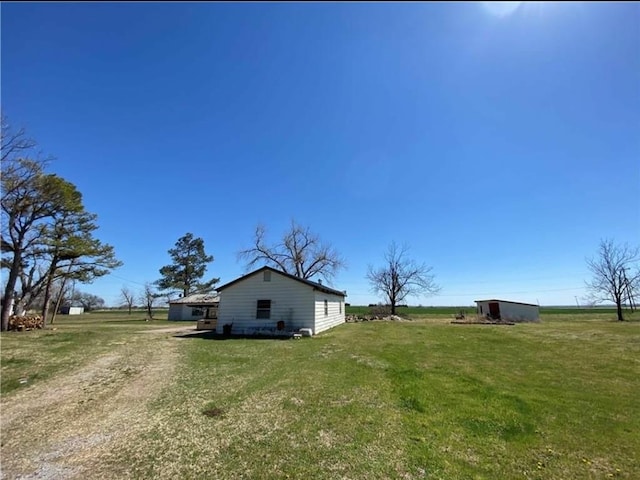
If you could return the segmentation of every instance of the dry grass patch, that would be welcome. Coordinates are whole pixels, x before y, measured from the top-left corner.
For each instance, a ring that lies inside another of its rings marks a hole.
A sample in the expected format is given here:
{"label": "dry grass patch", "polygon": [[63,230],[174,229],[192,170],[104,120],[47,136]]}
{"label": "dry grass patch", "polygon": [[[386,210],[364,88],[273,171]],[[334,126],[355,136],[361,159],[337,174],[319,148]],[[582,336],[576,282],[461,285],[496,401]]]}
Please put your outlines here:
{"label": "dry grass patch", "polygon": [[171,374],[175,363],[175,339],[161,339],[153,345],[134,340],[114,348],[111,353],[101,356],[78,369],[20,391],[2,400],[2,475],[7,478],[61,478],[93,478],[97,466],[123,432],[135,430],[146,422],[146,402],[160,391]]}

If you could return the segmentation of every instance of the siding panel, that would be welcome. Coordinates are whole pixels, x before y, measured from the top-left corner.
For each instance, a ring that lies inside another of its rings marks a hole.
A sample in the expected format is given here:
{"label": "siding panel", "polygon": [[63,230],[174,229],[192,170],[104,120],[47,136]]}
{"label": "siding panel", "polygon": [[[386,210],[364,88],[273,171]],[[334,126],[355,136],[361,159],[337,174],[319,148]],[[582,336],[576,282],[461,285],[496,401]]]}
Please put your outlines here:
{"label": "siding panel", "polygon": [[203,312],[199,315],[193,315],[194,307],[189,306],[180,304],[174,304],[170,305],[168,315],[168,320],[176,321],[187,320],[199,320],[205,317],[206,311],[206,307],[195,307]]}
{"label": "siding panel", "polygon": [[500,309],[502,318],[507,320],[516,322],[529,321],[539,321],[539,310],[537,306],[524,305],[504,302],[500,302]]}
{"label": "siding panel", "polygon": [[[221,333],[224,324],[233,324],[232,333],[243,334],[250,334],[261,328],[275,329],[277,322],[281,320],[285,322],[285,330],[296,330],[302,328],[310,328],[314,330],[314,290],[309,286],[273,272],[270,281],[265,282],[263,272],[258,272],[244,280],[226,288],[220,293],[220,300],[218,316],[217,332]],[[257,300],[271,300],[271,314],[269,319],[256,319]]]}
{"label": "siding panel", "polygon": [[[504,301],[496,300],[499,305],[501,319],[507,321],[519,322],[534,321],[539,321],[539,308],[535,305],[529,305]],[[489,313],[489,301],[483,301],[477,303],[479,315],[484,316]],[[482,306],[482,313],[480,313],[481,308]]]}
{"label": "siding panel", "polygon": [[[315,291],[315,322],[314,335],[338,325],[345,322],[344,303],[344,297],[336,295]],[[328,308],[328,315],[325,315],[325,300],[327,300]]]}

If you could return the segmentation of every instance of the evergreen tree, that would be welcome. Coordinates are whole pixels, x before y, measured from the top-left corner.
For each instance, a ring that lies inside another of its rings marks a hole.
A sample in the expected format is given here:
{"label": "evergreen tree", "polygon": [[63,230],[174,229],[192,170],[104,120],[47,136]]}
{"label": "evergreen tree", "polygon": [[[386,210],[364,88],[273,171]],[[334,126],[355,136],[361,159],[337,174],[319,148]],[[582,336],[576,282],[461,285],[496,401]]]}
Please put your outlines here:
{"label": "evergreen tree", "polygon": [[208,264],[214,260],[213,256],[205,254],[204,241],[200,238],[194,238],[193,233],[187,233],[176,242],[175,247],[168,251],[174,263],[162,267],[159,271],[163,277],[155,282],[160,290],[174,290],[181,291],[183,296],[187,296],[193,293],[208,293],[215,289],[215,284],[219,281],[218,277],[205,282],[200,282],[205,274]]}

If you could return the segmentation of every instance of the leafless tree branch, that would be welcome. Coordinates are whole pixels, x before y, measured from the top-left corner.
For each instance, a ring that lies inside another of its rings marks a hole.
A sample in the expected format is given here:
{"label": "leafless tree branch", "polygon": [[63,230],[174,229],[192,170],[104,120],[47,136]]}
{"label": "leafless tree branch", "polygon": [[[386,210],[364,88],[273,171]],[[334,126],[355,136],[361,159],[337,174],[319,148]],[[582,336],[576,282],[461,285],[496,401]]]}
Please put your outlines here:
{"label": "leafless tree branch", "polygon": [[396,305],[402,302],[407,296],[426,295],[436,295],[441,289],[435,282],[431,267],[423,263],[419,263],[407,257],[408,249],[407,245],[400,247],[393,241],[384,256],[385,264],[379,268],[369,267],[366,277],[369,281],[373,292],[383,296],[391,306],[392,315],[396,313]]}
{"label": "leafless tree branch", "polygon": [[128,314],[131,315],[131,311],[133,306],[135,302],[135,293],[125,286],[122,286],[120,293],[120,298],[124,305],[128,306]]}
{"label": "leafless tree branch", "polygon": [[589,299],[594,303],[600,303],[606,301],[611,301],[616,304],[618,321],[623,321],[623,306],[626,302],[633,311],[640,295],[640,248],[632,247],[627,244],[619,245],[615,244],[613,240],[607,239],[600,242],[599,250],[597,256],[587,259],[586,263],[593,276],[590,280],[585,282],[589,293]]}
{"label": "leafless tree branch", "polygon": [[310,228],[301,226],[292,220],[290,229],[284,234],[280,242],[269,245],[266,240],[266,228],[262,225],[257,225],[252,246],[237,253],[238,259],[246,261],[246,268],[250,269],[260,265],[267,265],[289,274],[305,279],[310,279],[318,275],[330,283],[338,271],[346,266],[345,262],[336,250],[329,244],[323,243],[318,235],[311,232]]}

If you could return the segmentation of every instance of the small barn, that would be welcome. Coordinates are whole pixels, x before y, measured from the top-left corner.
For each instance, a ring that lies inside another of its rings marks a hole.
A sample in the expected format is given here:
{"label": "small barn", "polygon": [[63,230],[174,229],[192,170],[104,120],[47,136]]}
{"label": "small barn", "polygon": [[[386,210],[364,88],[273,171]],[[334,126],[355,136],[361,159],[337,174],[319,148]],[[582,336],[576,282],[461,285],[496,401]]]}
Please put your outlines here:
{"label": "small barn", "polygon": [[329,288],[321,283],[300,278],[265,266],[218,288],[220,298],[217,333],[250,334],[274,334],[299,331],[301,329],[309,329],[310,334],[314,335],[345,322],[345,302],[346,292]]}
{"label": "small barn", "polygon": [[534,304],[494,299],[488,300],[478,300],[474,302],[477,304],[477,314],[481,317],[485,317],[494,320],[517,322],[524,322],[539,321],[539,306]]}
{"label": "small barn", "polygon": [[169,302],[168,320],[175,321],[210,319],[216,319],[218,310],[219,298],[218,294],[192,294]]}
{"label": "small barn", "polygon": [[63,306],[59,308],[59,314],[68,315],[79,315],[84,313],[84,307],[80,306]]}

